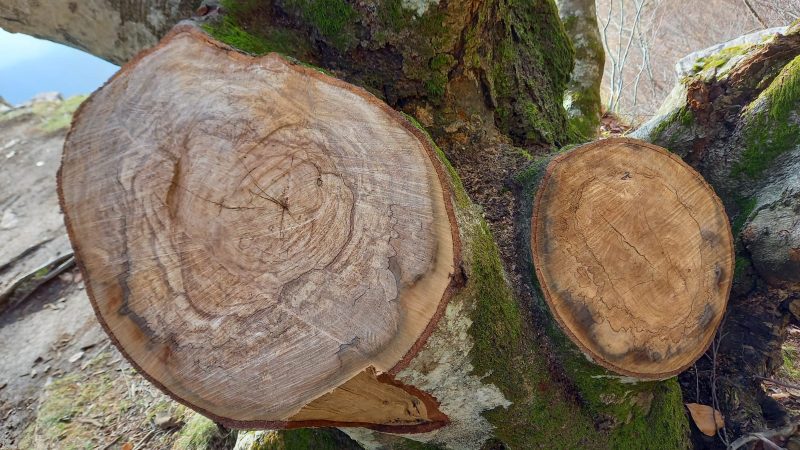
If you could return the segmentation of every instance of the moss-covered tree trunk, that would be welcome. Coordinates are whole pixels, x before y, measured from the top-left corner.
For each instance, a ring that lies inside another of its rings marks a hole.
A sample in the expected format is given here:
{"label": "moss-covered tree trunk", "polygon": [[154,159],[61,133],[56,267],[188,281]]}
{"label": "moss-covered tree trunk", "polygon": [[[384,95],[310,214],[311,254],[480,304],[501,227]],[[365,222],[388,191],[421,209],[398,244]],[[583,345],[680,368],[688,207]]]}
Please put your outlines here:
{"label": "moss-covered tree trunk", "polygon": [[[447,309],[459,308],[458,317],[464,318],[451,329],[464,339],[461,365],[467,375],[499,390],[507,402],[491,410],[479,412],[487,425],[477,440],[464,441],[443,431],[402,437],[348,428],[348,432],[367,447],[416,448],[413,440],[454,448],[660,448],[673,449],[687,446],[688,425],[677,381],[638,383],[607,371],[587,360],[556,326],[542,298],[533,271],[530,252],[530,218],[535,189],[554,150],[572,141],[568,117],[563,106],[564,92],[573,69],[574,52],[552,0],[351,1],[341,0],[250,1],[198,5],[198,20],[211,35],[243,51],[257,54],[276,51],[322,68],[347,81],[365,87],[393,107],[416,119],[443,151],[442,156],[454,168],[450,173],[461,220],[471,225],[464,228],[464,272],[468,285]],[[101,55],[104,42],[84,43],[80,47]],[[54,37],[50,29],[25,28],[25,32]]]}
{"label": "moss-covered tree trunk", "polygon": [[571,130],[578,138],[590,139],[596,136],[602,111],[601,110],[600,88],[602,82],[605,53],[597,23],[596,5],[594,0],[556,0],[559,13],[575,50],[575,63],[565,95],[564,104],[569,119]]}
{"label": "moss-covered tree trunk", "polygon": [[720,410],[728,417],[729,433],[734,437],[743,433],[781,426],[788,420],[788,414],[763,390],[761,377],[772,377],[783,362],[781,348],[789,321],[798,321],[797,308],[800,303],[800,119],[800,27],[797,23],[782,33],[754,34],[741,43],[700,53],[697,58],[682,65],[692,68],[675,88],[657,116],[636,132],[637,137],[659,144],[680,155],[706,178],[724,202],[732,222],[736,248],[736,272],[726,320],[721,328],[716,364],[712,353],[680,377],[689,401],[711,404],[716,390]]}

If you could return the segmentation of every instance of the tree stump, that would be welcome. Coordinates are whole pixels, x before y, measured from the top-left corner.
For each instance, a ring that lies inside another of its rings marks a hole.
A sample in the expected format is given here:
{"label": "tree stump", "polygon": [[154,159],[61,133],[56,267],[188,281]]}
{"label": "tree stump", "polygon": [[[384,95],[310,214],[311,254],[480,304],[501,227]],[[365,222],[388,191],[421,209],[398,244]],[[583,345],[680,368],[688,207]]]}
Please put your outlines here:
{"label": "tree stump", "polygon": [[426,136],[396,112],[365,91],[273,54],[257,59],[233,51],[191,26],[179,26],[157,46],[135,58],[82,106],[66,141],[58,189],[69,234],[85,277],[88,292],[100,322],[137,369],[172,396],[224,424],[237,427],[360,426],[402,432],[428,431],[448,423],[435,398],[394,378],[409,363],[434,328],[454,288],[460,248],[448,181]]}
{"label": "tree stump", "polygon": [[733,276],[734,258],[731,231],[723,205],[702,177],[678,157],[659,147],[631,139],[609,139],[582,146],[559,156],[550,162],[537,192],[532,219],[531,244],[536,273],[553,315],[570,338],[593,360],[615,372],[642,379],[664,379],[683,371],[706,351],[724,314]]}

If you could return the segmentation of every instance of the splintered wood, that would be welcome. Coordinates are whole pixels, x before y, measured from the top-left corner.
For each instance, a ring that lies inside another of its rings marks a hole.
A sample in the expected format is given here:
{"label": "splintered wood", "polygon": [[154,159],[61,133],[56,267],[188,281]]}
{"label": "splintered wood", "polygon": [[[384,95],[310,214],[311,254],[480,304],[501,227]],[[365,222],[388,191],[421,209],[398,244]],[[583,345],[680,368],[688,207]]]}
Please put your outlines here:
{"label": "splintered wood", "polygon": [[734,258],[730,227],[722,204],[700,175],[676,156],[659,147],[629,139],[610,139],[579,147],[550,162],[537,194],[533,215],[531,243],[536,271],[544,294],[556,319],[572,340],[596,362],[621,374],[647,379],[661,379],[675,375],[690,365],[706,351],[724,314],[733,276]]}
{"label": "splintered wood", "polygon": [[128,64],[81,108],[66,142],[59,182],[61,202],[70,235],[98,318],[126,356],[146,376],[177,399],[230,426],[279,428],[320,425],[357,425],[403,432],[426,431],[448,422],[431,396],[391,379],[421,347],[448,298],[460,248],[448,187],[436,156],[425,137],[397,113],[366,92],[272,54],[256,59],[233,51],[189,26],[180,26],[157,46]]}

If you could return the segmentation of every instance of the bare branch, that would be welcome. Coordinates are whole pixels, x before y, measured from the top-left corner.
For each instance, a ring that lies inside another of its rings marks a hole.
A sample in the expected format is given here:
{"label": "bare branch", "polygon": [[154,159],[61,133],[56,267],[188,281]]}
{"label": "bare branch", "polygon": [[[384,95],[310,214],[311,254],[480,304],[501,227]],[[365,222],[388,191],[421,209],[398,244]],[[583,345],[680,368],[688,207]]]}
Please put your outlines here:
{"label": "bare branch", "polygon": [[766,23],[759,15],[753,7],[748,0],[742,0],[744,4],[747,8],[751,14],[759,23],[763,28],[768,28],[768,25]]}

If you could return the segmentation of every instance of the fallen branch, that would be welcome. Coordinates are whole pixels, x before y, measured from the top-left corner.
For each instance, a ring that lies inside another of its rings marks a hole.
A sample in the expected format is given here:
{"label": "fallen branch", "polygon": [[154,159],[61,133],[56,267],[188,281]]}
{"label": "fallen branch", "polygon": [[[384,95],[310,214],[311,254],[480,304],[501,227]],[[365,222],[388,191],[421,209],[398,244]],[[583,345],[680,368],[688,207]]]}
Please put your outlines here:
{"label": "fallen branch", "polygon": [[792,389],[795,389],[800,390],[800,385],[791,383],[784,382],[779,380],[776,380],[772,378],[756,376],[754,378],[769,382],[773,384]]}
{"label": "fallen branch", "polygon": [[737,450],[752,442],[761,441],[765,447],[771,450],[779,450],[782,448],[776,444],[770,439],[775,438],[787,438],[795,433],[800,423],[796,422],[777,429],[751,433],[743,436],[737,439],[729,445],[728,450]]}
{"label": "fallen branch", "polygon": [[7,270],[14,264],[23,258],[34,252],[44,245],[48,243],[53,240],[53,238],[49,238],[41,241],[27,248],[7,262],[1,265],[0,266],[0,273],[1,273]]}
{"label": "fallen branch", "polygon": [[71,267],[76,263],[73,255],[71,252],[55,258],[40,266],[16,280],[6,289],[0,293],[0,313],[20,303],[26,299],[41,286]]}
{"label": "fallen branch", "polygon": [[753,7],[748,0],[743,0],[744,5],[745,5],[751,14],[759,23],[763,28],[768,28],[767,24],[765,22],[756,11]]}

